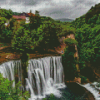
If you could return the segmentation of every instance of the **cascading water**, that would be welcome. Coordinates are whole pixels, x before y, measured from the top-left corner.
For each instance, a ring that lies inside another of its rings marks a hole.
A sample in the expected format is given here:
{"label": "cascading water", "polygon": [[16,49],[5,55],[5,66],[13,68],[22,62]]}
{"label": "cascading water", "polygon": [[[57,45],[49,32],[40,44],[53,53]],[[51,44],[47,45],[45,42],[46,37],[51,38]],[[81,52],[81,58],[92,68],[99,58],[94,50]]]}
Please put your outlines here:
{"label": "cascading water", "polygon": [[99,91],[100,91],[100,87],[96,87],[96,84],[98,84],[98,82],[92,82],[94,83],[89,84],[91,83],[84,84],[86,85],[80,85],[84,87],[88,90],[94,95],[95,99],[96,100],[100,100],[100,96]]}
{"label": "cascading water", "polygon": [[[33,59],[29,60],[28,71],[28,78],[26,78],[26,90],[28,90],[30,92],[31,98],[28,99],[31,100],[41,100],[41,98],[43,98],[47,95],[51,94],[52,93],[57,96],[60,97],[61,95],[60,91],[57,89],[65,87],[64,80],[64,76],[63,69],[61,61],[61,57],[59,56],[56,57],[46,57],[37,59]],[[18,76],[18,81],[22,81],[21,69],[21,65],[20,60],[16,60],[18,61],[14,61],[6,62],[1,65],[0,66],[0,73],[4,74],[3,75],[3,77],[8,78],[10,80],[15,80],[15,74],[19,75]],[[15,81],[13,84],[13,88],[15,85]]]}

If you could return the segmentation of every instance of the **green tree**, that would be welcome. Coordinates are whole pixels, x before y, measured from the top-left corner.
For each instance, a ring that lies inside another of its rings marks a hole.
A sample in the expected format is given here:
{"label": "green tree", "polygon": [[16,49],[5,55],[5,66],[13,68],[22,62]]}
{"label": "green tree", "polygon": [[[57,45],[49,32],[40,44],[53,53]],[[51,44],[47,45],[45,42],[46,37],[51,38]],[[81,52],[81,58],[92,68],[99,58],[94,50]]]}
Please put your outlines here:
{"label": "green tree", "polygon": [[[30,31],[26,29],[22,26],[18,25],[19,26],[15,26],[14,30],[13,33],[14,31],[14,36],[12,40],[12,47],[13,49],[21,54],[21,59],[20,57],[21,61],[22,67],[23,83],[22,81],[24,88],[25,86],[25,79],[27,76],[27,69],[29,56],[30,55],[26,54],[30,52],[30,50],[34,50],[34,48],[38,45],[42,38],[41,37],[38,32],[37,35],[35,30],[30,33]],[[36,36],[38,37],[35,37]]]}
{"label": "green tree", "polygon": [[66,38],[67,35],[73,33],[71,34],[75,34],[75,28],[70,25],[72,24],[68,23],[63,24],[65,23],[60,23],[60,27],[59,27],[61,31],[60,32],[59,30],[57,35],[60,37],[65,36]]}
{"label": "green tree", "polygon": [[4,9],[0,9],[0,17],[5,17],[6,19],[10,19],[12,16],[12,12],[9,8],[9,10]]}
{"label": "green tree", "polygon": [[12,32],[13,33],[9,28],[5,28],[2,32],[3,42],[10,43],[11,43],[11,40],[13,36]]}
{"label": "green tree", "polygon": [[30,28],[31,30],[36,29],[40,26],[41,22],[41,19],[38,11],[34,12],[37,14],[34,15],[30,9]]}
{"label": "green tree", "polygon": [[26,52],[24,53],[28,52],[28,51],[32,45],[32,37],[31,39],[30,35],[27,35],[31,33],[30,32],[29,30],[25,30],[24,27],[20,26],[22,27],[19,27],[15,33],[13,34],[15,34],[12,41],[12,45],[13,49],[14,49],[21,53],[22,51],[23,53]]}
{"label": "green tree", "polygon": [[9,28],[10,26],[10,30],[13,30],[14,24],[16,21],[16,19],[12,18],[9,23],[10,24]]}
{"label": "green tree", "polygon": [[[78,47],[79,59],[80,57],[79,61],[80,65],[79,64],[80,68],[81,68],[85,67],[88,63],[89,66],[91,63],[91,67],[93,65],[94,67],[94,65],[98,66],[99,64],[100,52],[99,54],[100,48],[99,49],[100,42],[99,44],[100,39],[99,36],[100,38],[99,32],[100,34],[100,27],[99,22],[100,16],[99,11],[100,13],[99,7],[100,9],[100,4],[98,4],[96,5],[90,9],[87,13],[82,16],[78,18],[74,21],[73,20],[72,25],[75,29],[76,27],[76,30],[75,37],[78,42],[80,43],[78,43]],[[98,50],[96,53],[95,51],[98,49]]]}
{"label": "green tree", "polygon": [[32,37],[31,39],[30,35],[27,35],[30,33],[29,30],[25,30],[24,27],[20,26],[14,34],[14,36],[12,42],[12,47],[13,49],[21,54],[21,58],[22,70],[23,80],[22,81],[24,88],[25,86],[25,79],[27,76],[27,71],[28,61],[28,57],[27,53],[28,53],[30,49],[33,49],[31,48],[32,44]]}
{"label": "green tree", "polygon": [[36,10],[35,13],[36,16],[40,16],[39,11]]}
{"label": "green tree", "polygon": [[9,81],[8,79],[4,78],[3,77],[1,73],[0,74],[0,100],[19,100],[23,98],[23,99],[28,100],[29,96],[29,94],[26,90],[25,93],[22,97],[22,93],[20,89],[19,90],[20,84],[21,83],[17,83],[14,88],[13,86],[12,88],[12,85],[13,81]]}
{"label": "green tree", "polygon": [[[75,51],[76,53],[75,47],[75,43],[76,45],[77,41],[73,39],[66,39],[65,42],[68,46],[65,48],[65,51],[63,55],[62,56],[62,63],[64,68],[65,80],[65,81],[68,80],[73,80],[75,78],[77,69],[76,67],[76,63],[77,63],[75,58],[74,55]],[[69,42],[69,40],[70,40],[70,41]]]}
{"label": "green tree", "polygon": [[56,47],[58,44],[59,43],[57,34],[58,30],[57,31],[58,28],[55,23],[49,22],[45,22],[45,23],[41,25],[41,26],[37,29],[42,31],[40,32],[44,35],[42,36],[43,38],[39,45],[41,46],[41,50],[43,47],[43,49],[47,49],[50,48],[48,49]]}
{"label": "green tree", "polygon": [[69,45],[70,46],[78,45],[78,42],[76,40],[69,38],[64,40],[65,44]]}
{"label": "green tree", "polygon": [[2,33],[5,28],[5,26],[6,18],[2,17],[0,17],[0,41],[4,40],[4,36],[3,38]]}

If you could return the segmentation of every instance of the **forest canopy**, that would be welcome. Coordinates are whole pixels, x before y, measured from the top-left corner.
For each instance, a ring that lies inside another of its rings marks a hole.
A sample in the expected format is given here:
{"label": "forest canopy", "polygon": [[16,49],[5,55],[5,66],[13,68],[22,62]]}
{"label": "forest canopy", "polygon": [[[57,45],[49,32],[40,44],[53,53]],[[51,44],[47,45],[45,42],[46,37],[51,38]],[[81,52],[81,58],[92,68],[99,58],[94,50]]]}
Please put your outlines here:
{"label": "forest canopy", "polygon": [[[75,35],[75,28],[74,28],[69,25],[71,25],[70,21],[69,23],[60,22],[56,21],[49,17],[44,16],[40,16],[39,13],[34,15],[30,10],[30,17],[29,15],[30,23],[25,23],[25,21],[24,20],[20,21],[20,23],[15,19],[11,16],[16,15],[20,15],[21,13],[14,12],[10,11],[12,10],[0,9],[0,27],[0,41],[3,42],[11,43],[12,48],[16,51],[19,52],[29,52],[30,49],[34,50],[36,48],[46,49],[50,48],[54,48],[54,47],[59,45],[59,43],[58,39],[62,36],[66,36],[67,34],[74,33]],[[5,26],[5,23],[8,22],[9,19],[9,25],[7,26]]]}
{"label": "forest canopy", "polygon": [[100,4],[96,4],[93,8],[92,6],[91,9],[84,15],[78,18],[74,21],[71,23],[74,28],[76,28],[76,30],[75,37],[78,42],[78,48],[79,56],[80,66],[83,67],[81,66],[86,66],[86,62],[87,62],[93,65],[98,66],[100,65],[100,60],[99,62],[100,56],[100,24],[99,26],[100,22]]}

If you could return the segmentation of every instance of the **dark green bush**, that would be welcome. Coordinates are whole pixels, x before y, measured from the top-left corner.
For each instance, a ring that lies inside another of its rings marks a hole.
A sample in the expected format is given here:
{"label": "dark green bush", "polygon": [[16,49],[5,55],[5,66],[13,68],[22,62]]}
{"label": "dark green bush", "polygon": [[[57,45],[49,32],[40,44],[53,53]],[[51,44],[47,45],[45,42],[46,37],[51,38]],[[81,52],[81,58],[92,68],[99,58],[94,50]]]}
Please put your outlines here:
{"label": "dark green bush", "polygon": [[80,77],[81,79],[81,83],[87,83],[88,80],[87,77],[81,75]]}
{"label": "dark green bush", "polygon": [[62,56],[62,63],[64,68],[65,80],[73,80],[75,77],[76,73],[75,73],[77,69],[76,68],[76,60],[74,56],[74,54],[76,51],[74,46],[70,46],[66,47],[64,54]]}
{"label": "dark green bush", "polygon": [[51,93],[49,97],[47,98],[43,98],[43,100],[57,100],[54,95],[54,94]]}
{"label": "dark green bush", "polygon": [[0,100],[20,100],[22,98],[26,100],[28,100],[29,94],[30,93],[26,92],[22,95],[22,93],[20,89],[19,90],[20,84],[21,83],[17,83],[14,88],[13,86],[12,88],[12,85],[13,81],[9,81],[8,79],[4,78],[3,77],[1,73],[0,74]]}
{"label": "dark green bush", "polygon": [[68,45],[73,45],[73,44],[77,45],[79,43],[75,40],[70,38],[66,39],[63,41]]}

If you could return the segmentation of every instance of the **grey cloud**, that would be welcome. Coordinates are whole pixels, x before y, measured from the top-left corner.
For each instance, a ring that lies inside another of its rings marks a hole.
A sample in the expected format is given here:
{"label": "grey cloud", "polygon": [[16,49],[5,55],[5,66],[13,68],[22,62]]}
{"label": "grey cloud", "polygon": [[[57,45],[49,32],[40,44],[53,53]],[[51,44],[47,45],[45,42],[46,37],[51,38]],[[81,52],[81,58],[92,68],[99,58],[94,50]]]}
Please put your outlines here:
{"label": "grey cloud", "polygon": [[6,4],[7,2],[7,0],[0,0],[0,6],[2,4]]}
{"label": "grey cloud", "polygon": [[25,0],[25,3],[23,4],[28,5],[36,5],[46,1],[50,1],[48,0]]}
{"label": "grey cloud", "polygon": [[5,4],[9,3],[11,5],[20,4],[21,3],[26,6],[28,5],[32,6],[30,5],[36,5],[42,3],[40,2],[50,1],[48,0],[0,0],[0,4],[3,3],[1,4]]}
{"label": "grey cloud", "polygon": [[49,16],[56,19],[57,18],[68,18],[68,17],[71,13],[72,10],[71,7],[65,6],[67,7],[61,6],[59,8],[59,5],[56,5],[56,6],[52,8],[48,8],[40,10],[40,15],[44,15]]}
{"label": "grey cloud", "polygon": [[43,14],[53,17],[51,18],[70,18],[74,19],[81,16],[87,12],[91,7],[92,6],[94,6],[97,2],[98,4],[98,0],[97,1],[93,0],[75,0],[71,1],[72,5],[68,5],[64,4],[64,6],[60,5],[61,4],[55,5],[55,8],[53,3],[52,5],[52,1],[51,3],[51,8],[44,10],[46,9],[43,9],[40,11],[42,15]]}
{"label": "grey cloud", "polygon": [[39,2],[36,0],[12,0],[8,3],[11,5],[21,4],[22,3],[24,5],[35,5]]}
{"label": "grey cloud", "polygon": [[[97,2],[94,0],[73,0],[72,3],[74,6],[77,6],[81,4],[87,6],[91,6],[95,4]],[[99,0],[97,0],[97,1],[98,1]]]}
{"label": "grey cloud", "polygon": [[[11,6],[14,5],[18,5],[19,7],[19,3],[20,5],[21,3],[23,8],[22,9],[18,9],[21,10],[18,12],[22,12],[20,11],[29,9],[34,10],[38,10],[40,11],[40,15],[47,16],[49,16],[53,18],[75,18],[79,17],[87,12],[91,7],[92,6],[96,5],[95,4],[100,2],[100,0],[69,0],[71,1],[69,5],[68,2],[69,1],[61,0],[65,2],[64,3],[62,2],[63,3],[60,2],[56,3],[56,0],[0,0],[0,6],[8,4]],[[43,5],[43,8],[41,5],[43,4],[41,3],[45,3],[45,5]],[[39,7],[40,5],[41,7],[39,9]]]}
{"label": "grey cloud", "polygon": [[5,4],[3,5],[14,4],[18,4],[20,0],[0,0],[0,5]]}

